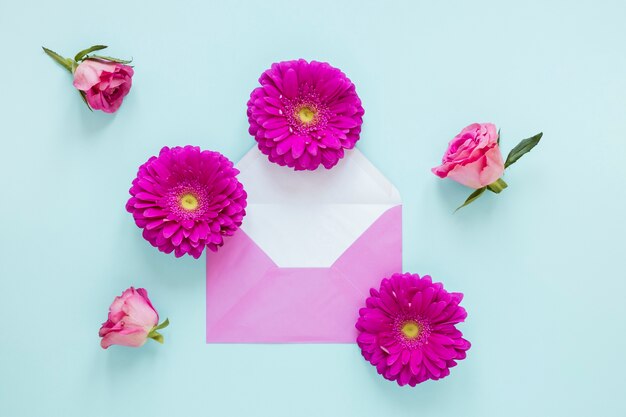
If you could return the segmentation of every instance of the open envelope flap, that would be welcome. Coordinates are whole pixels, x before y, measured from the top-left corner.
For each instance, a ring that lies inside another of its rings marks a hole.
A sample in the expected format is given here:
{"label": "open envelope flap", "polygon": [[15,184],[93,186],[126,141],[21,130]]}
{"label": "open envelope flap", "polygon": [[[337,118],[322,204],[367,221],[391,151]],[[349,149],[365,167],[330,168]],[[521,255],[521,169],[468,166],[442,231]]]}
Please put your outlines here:
{"label": "open envelope flap", "polygon": [[402,203],[397,190],[365,157],[357,148],[347,151],[344,159],[331,170],[322,169],[299,172],[272,163],[254,147],[248,152],[236,166],[241,171],[239,178],[248,194],[248,209],[242,228],[268,255],[280,267],[328,267],[381,215],[390,208]]}
{"label": "open envelope flap", "polygon": [[356,339],[355,322],[371,287],[378,287],[381,279],[402,270],[401,206],[396,206],[386,212],[351,245],[330,268],[278,268],[243,231],[238,231],[219,252],[207,254],[207,343],[292,343],[312,342],[353,343]]}

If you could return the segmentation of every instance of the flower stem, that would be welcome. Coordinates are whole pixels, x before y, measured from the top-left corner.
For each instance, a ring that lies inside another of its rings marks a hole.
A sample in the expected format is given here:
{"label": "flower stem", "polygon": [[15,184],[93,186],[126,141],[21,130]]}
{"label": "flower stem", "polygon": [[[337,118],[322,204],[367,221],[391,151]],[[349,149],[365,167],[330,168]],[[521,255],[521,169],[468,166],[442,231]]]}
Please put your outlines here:
{"label": "flower stem", "polygon": [[491,191],[497,194],[501,192],[503,190],[508,187],[507,183],[501,178],[490,184],[486,187]]}

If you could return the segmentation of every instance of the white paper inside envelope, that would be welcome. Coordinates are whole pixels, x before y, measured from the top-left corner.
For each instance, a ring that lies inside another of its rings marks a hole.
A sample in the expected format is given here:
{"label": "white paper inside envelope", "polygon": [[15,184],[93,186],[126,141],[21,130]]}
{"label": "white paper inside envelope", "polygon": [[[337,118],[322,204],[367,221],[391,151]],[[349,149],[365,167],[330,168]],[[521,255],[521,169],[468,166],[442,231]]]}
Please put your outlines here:
{"label": "white paper inside envelope", "polygon": [[315,171],[297,171],[272,163],[254,147],[236,165],[241,172],[239,178],[248,194],[248,207],[242,228],[279,267],[328,267],[371,225],[387,210],[401,204],[399,192],[365,157],[358,149],[349,150],[339,164],[329,170],[321,168]]}

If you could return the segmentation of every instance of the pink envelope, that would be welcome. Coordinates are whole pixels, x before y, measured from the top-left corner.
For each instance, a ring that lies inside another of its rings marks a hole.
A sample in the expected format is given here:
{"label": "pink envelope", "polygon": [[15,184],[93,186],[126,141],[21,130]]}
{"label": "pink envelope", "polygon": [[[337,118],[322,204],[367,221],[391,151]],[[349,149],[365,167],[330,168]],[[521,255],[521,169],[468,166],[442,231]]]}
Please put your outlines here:
{"label": "pink envelope", "polygon": [[217,252],[207,254],[206,291],[206,343],[354,343],[357,335],[354,325],[371,287],[378,287],[382,278],[402,270],[402,256],[401,199],[395,187],[356,149],[347,152],[346,157],[333,169],[299,173],[271,163],[254,147],[237,165],[241,172],[240,178],[248,194],[248,213],[240,230]]}

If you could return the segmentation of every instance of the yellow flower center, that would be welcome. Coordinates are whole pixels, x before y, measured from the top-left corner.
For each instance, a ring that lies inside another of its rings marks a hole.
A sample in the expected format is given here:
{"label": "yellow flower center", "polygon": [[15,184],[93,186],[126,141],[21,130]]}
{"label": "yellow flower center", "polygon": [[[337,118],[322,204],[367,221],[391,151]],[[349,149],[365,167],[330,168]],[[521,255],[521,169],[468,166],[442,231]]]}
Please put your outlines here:
{"label": "yellow flower center", "polygon": [[184,209],[190,211],[195,210],[198,206],[199,204],[197,198],[192,194],[188,193],[183,195],[180,199],[180,206]]}
{"label": "yellow flower center", "polygon": [[306,124],[311,123],[314,119],[316,115],[315,111],[309,107],[305,106],[303,106],[297,113],[299,118],[302,123]]}
{"label": "yellow flower center", "polygon": [[402,325],[401,330],[403,334],[406,338],[411,340],[416,339],[420,334],[420,330],[421,332],[420,326],[414,321],[407,321]]}

